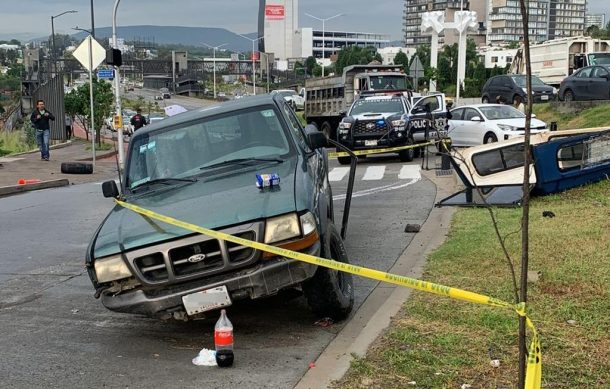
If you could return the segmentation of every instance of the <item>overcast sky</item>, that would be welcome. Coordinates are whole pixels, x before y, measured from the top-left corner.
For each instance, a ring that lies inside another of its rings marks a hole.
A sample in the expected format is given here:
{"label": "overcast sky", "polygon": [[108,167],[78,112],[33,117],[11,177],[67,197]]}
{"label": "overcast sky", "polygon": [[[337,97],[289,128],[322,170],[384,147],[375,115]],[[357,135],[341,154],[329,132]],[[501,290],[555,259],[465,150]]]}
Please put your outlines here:
{"label": "overcast sky", "polygon": [[[223,27],[238,33],[248,33],[257,31],[257,18],[258,0],[122,0],[119,7],[117,24],[122,25],[175,25],[205,27]],[[321,23],[304,15],[305,12],[324,18],[343,12],[347,15],[332,20],[326,23],[327,31],[332,29],[390,34],[393,39],[402,39],[402,31],[403,0],[300,0],[300,27],[314,27],[321,28]],[[78,14],[67,14],[55,20],[55,28],[57,33],[72,33],[71,28],[75,26],[90,28],[90,0],[0,0],[0,35],[3,39],[14,36],[20,39],[34,38],[50,34],[50,16],[55,15],[67,10],[77,10]],[[111,26],[114,0],[94,0],[96,27]],[[610,0],[588,0],[590,13],[605,13],[610,18]]]}

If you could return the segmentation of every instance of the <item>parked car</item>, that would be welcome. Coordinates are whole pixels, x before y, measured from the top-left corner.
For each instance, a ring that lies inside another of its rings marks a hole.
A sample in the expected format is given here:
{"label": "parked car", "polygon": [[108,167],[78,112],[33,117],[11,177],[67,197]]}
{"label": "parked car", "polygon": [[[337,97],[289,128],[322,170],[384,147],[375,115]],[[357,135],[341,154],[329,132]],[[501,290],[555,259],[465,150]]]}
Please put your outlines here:
{"label": "parked car", "polygon": [[[261,95],[216,105],[213,109],[195,110],[167,118],[153,126],[143,128],[134,134],[129,145],[121,196],[123,200],[169,216],[252,240],[348,263],[345,247],[333,219],[333,198],[328,177],[327,138],[313,126],[303,127],[284,99],[277,95]],[[318,315],[341,320],[352,310],[354,295],[351,275],[266,253],[152,221],[117,205],[99,226],[86,252],[86,266],[97,295],[108,309],[119,312],[148,315],[154,317],[184,319],[199,315],[241,299],[255,299],[276,294],[286,288],[301,288],[312,310]],[[274,187],[258,188],[256,174],[276,173],[281,181]],[[119,191],[114,180],[102,185],[105,197],[119,197]]]}
{"label": "parked car", "polygon": [[299,110],[303,110],[305,101],[303,97],[293,90],[287,89],[283,90],[277,90],[273,93],[277,93],[282,96],[285,100],[289,102],[290,106],[296,111]]}
{"label": "parked car", "polygon": [[[496,142],[500,140],[505,140],[523,135],[525,128],[525,114],[513,107],[508,105],[494,104],[479,104],[475,105],[462,106],[452,110],[449,122],[448,134],[454,146],[470,146]],[[548,130],[547,125],[533,115],[531,123],[531,133],[537,133]]]}
{"label": "parked car", "polygon": [[171,99],[171,94],[168,92],[164,92],[162,95],[162,99]]}
{"label": "parked car", "polygon": [[564,79],[560,85],[559,94],[559,98],[566,101],[581,100],[605,100],[610,99],[610,65],[600,65],[596,66],[590,66],[582,68]]}
{"label": "parked car", "polygon": [[[482,90],[482,103],[496,103],[496,98],[499,96],[503,97],[508,104],[514,104],[516,96],[521,96],[524,102],[527,101],[526,76],[524,75],[510,74],[512,75],[500,75],[491,77],[485,84]],[[557,93],[557,89],[544,83],[536,76],[532,76],[532,84],[533,102],[544,102],[556,99]]]}

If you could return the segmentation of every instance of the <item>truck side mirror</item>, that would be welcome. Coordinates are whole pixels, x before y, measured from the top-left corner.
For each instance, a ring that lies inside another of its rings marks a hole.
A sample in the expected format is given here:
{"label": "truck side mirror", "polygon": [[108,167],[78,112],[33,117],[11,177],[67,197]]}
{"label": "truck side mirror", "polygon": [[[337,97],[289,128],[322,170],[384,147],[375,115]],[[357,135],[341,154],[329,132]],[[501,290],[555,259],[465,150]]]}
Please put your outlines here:
{"label": "truck side mirror", "polygon": [[115,181],[111,180],[112,181],[107,181],[102,184],[102,191],[105,198],[115,198],[119,197],[119,191]]}
{"label": "truck side mirror", "polygon": [[308,124],[304,130],[307,138],[307,142],[312,149],[314,150],[322,148],[327,147],[328,143],[328,139],[324,133],[318,130],[318,128],[314,125]]}

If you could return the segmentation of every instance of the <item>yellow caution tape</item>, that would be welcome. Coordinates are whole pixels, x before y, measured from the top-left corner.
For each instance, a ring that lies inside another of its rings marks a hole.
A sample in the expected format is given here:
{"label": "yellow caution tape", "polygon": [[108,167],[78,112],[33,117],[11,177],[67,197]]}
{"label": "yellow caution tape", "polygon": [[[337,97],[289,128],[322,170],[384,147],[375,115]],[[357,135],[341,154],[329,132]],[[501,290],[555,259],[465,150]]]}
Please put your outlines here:
{"label": "yellow caution tape", "polygon": [[[356,156],[363,155],[368,155],[386,153],[395,152],[410,149],[414,149],[436,144],[435,140],[429,142],[412,145],[401,146],[386,148],[377,149],[359,150],[352,151]],[[328,152],[328,158],[336,158],[341,157],[350,156],[350,154],[346,152]]]}
{"label": "yellow caution tape", "polygon": [[144,216],[153,219],[190,231],[202,234],[216,239],[230,242],[262,251],[339,271],[345,272],[364,277],[405,287],[456,299],[489,306],[505,308],[515,310],[519,316],[525,317],[527,326],[532,332],[532,339],[529,349],[526,374],[526,389],[537,389],[541,387],[541,377],[542,371],[540,342],[538,334],[532,321],[527,316],[524,303],[514,304],[480,294],[429,282],[359,266],[339,262],[262,243],[253,241],[218,231],[213,230],[178,220],[120,200],[115,200],[118,205]]}

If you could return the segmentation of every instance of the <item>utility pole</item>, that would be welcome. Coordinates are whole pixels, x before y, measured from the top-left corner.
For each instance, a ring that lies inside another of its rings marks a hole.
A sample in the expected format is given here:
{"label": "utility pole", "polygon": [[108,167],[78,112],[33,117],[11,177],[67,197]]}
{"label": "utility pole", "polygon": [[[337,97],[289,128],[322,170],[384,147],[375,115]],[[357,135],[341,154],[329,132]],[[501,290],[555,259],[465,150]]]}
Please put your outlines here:
{"label": "utility pole", "polygon": [[[65,11],[57,15],[51,16],[51,27],[52,31],[51,38],[51,42],[50,59],[52,63],[53,61],[53,73],[57,72],[56,71],[56,65],[54,61],[56,58],[56,47],[55,40],[54,23],[54,19],[59,17],[65,14],[72,13],[77,13],[77,11],[73,10],[68,10],[70,11]],[[49,69],[51,68],[50,66]]]}
{"label": "utility pole", "polygon": [[95,31],[94,12],[94,7],[93,0],[90,1],[91,17],[91,34],[94,39],[95,39]]}
{"label": "utility pole", "polygon": [[216,46],[212,46],[205,43],[202,43],[206,46],[212,49],[213,49],[213,94],[215,101],[217,96],[216,89],[216,50],[221,47],[227,45],[227,43]]}
{"label": "utility pole", "polygon": [[252,43],[252,53],[251,57],[252,63],[252,69],[253,89],[253,94],[256,95],[256,80],[255,61],[254,55],[255,49],[255,43],[259,40],[264,38],[264,36],[260,36],[257,38],[253,39],[243,35],[240,34],[236,34],[238,35],[245,39],[250,40]]}
{"label": "utility pole", "polygon": [[[117,130],[118,142],[119,176],[121,175],[124,168],[124,148],[122,115],[122,111],[120,95],[120,69],[114,65],[115,72],[114,76],[115,98],[115,114],[121,118],[120,123],[121,124]],[[113,15],[112,36],[113,42],[112,44],[114,49],[118,49],[118,43],[116,31],[116,16],[120,0],[115,0],[113,11]],[[91,0],[91,1],[93,5],[93,0]]]}

